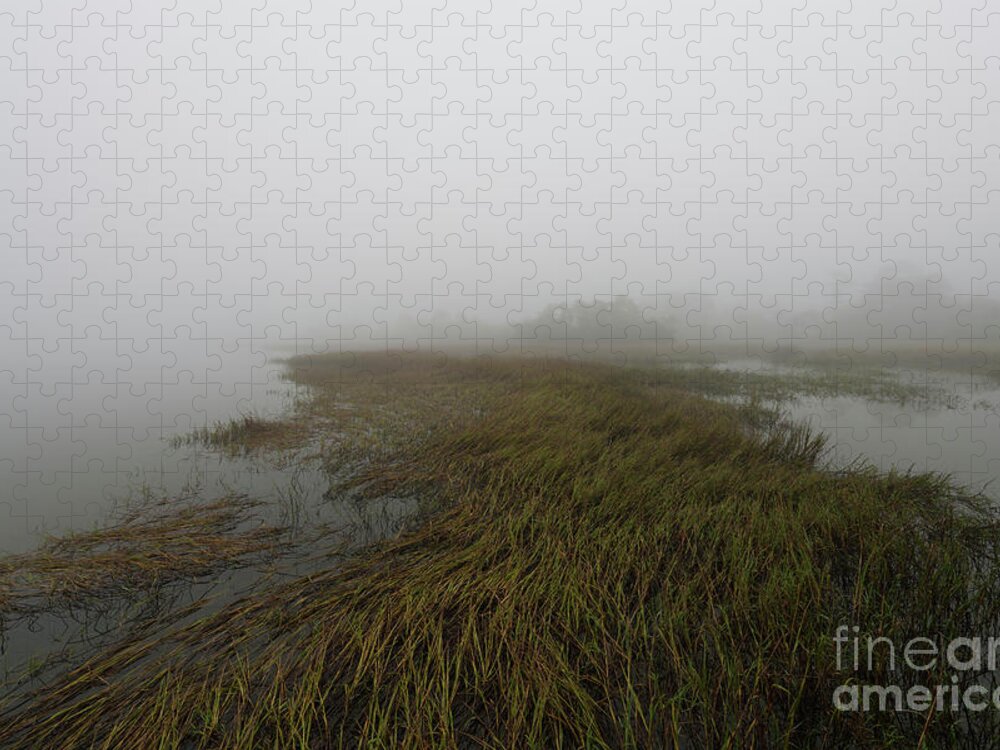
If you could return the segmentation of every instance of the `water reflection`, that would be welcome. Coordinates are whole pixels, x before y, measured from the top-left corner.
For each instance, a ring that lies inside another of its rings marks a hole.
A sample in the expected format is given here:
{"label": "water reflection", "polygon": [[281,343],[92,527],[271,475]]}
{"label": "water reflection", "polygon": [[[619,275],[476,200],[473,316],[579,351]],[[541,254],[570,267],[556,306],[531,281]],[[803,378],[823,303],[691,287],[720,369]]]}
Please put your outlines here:
{"label": "water reflection", "polygon": [[[141,441],[123,442],[122,431],[89,422],[71,435],[74,441],[86,443],[87,460],[73,476],[74,508],[87,507],[87,515],[71,514],[72,530],[89,530],[166,498],[207,504],[237,495],[254,501],[232,532],[261,527],[281,527],[280,543],[260,554],[248,555],[203,576],[166,576],[150,585],[122,586],[100,595],[38,601],[0,610],[0,703],[19,700],[55,672],[61,671],[110,644],[126,642],[148,632],[201,617],[249,593],[331,564],[332,559],[396,534],[419,512],[416,498],[389,496],[369,498],[336,489],[340,476],[332,476],[316,456],[316,446],[308,444],[282,453],[256,452],[249,455],[233,455],[195,443],[172,440],[194,428],[241,413],[216,409],[202,414],[202,425],[180,412],[160,431],[149,431]],[[33,522],[24,527],[4,525],[0,534],[6,552],[24,552],[37,546],[47,532],[68,533],[63,522],[54,530],[50,519],[59,518],[58,494],[38,494],[37,486],[30,486]],[[254,413],[266,417],[287,414],[304,394],[302,388],[284,379],[281,367],[272,369],[252,403]],[[246,410],[247,402],[229,402],[229,408]]]}
{"label": "water reflection", "polygon": [[[830,461],[836,466],[845,466],[859,459],[869,462],[882,471],[893,469],[927,471],[949,474],[959,484],[1000,498],[1000,427],[1000,384],[996,379],[965,373],[894,368],[879,371],[879,377],[895,378],[916,396],[904,402],[857,396],[838,395],[822,397],[800,395],[777,404],[791,419],[806,423],[830,437]],[[782,375],[802,368],[767,364],[759,360],[734,360],[716,365],[721,368],[753,373],[770,372]],[[844,374],[850,374],[852,368],[840,368]]]}

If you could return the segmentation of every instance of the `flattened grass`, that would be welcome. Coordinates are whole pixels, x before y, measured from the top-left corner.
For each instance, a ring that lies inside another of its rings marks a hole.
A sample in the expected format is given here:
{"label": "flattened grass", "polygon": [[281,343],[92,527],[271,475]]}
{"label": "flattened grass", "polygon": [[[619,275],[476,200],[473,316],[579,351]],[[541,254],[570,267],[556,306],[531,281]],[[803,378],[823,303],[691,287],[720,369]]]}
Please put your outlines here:
{"label": "flattened grass", "polygon": [[[982,499],[963,495],[940,476],[826,471],[821,464],[822,441],[805,431],[691,394],[657,372],[542,361],[491,361],[369,355],[292,363],[297,378],[317,388],[313,415],[339,436],[323,446],[327,460],[358,462],[348,482],[370,493],[415,489],[440,495],[445,508],[421,527],[334,568],[305,577],[167,633],[123,644],[86,662],[0,723],[0,744],[6,747],[368,747],[377,748],[526,747],[914,747],[918,742],[982,748],[997,733],[995,714],[838,714],[831,705],[834,687],[855,675],[836,669],[832,636],[841,623],[903,643],[910,637],[994,635],[1000,618],[1000,523]],[[882,683],[907,680],[880,662],[862,679]],[[362,403],[367,418],[337,406]],[[371,433],[373,419],[381,439],[353,442]]]}
{"label": "flattened grass", "polygon": [[0,616],[10,617],[75,604],[133,590],[146,590],[173,580],[194,578],[277,549],[281,530],[276,527],[241,528],[254,504],[245,497],[234,495],[209,503],[184,503],[167,500],[129,512],[115,523],[99,529],[47,538],[37,549],[27,553],[0,558]]}

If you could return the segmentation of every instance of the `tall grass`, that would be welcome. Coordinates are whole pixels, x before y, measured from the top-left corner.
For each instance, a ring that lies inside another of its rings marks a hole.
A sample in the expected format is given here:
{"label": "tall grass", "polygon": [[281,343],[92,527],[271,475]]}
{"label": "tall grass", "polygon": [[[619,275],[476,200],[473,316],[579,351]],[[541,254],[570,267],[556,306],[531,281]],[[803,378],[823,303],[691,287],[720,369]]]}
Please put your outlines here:
{"label": "tall grass", "polygon": [[[487,361],[368,355],[292,362],[294,376],[317,389],[313,415],[342,437],[324,446],[326,461],[357,463],[347,483],[370,494],[418,490],[439,496],[444,508],[421,527],[337,566],[251,597],[206,619],[98,654],[0,722],[0,745],[12,747],[316,747],[424,748],[841,747],[988,746],[998,729],[994,713],[837,713],[831,704],[834,687],[853,677],[884,683],[910,679],[879,662],[862,676],[838,671],[831,638],[841,623],[903,643],[910,637],[994,635],[1000,612],[1000,524],[981,498],[964,496],[940,476],[824,470],[821,439],[770,418],[762,429],[742,409],[693,396],[661,373],[550,361]],[[375,416],[382,440],[351,447],[373,425],[336,407],[349,399]],[[947,673],[918,674],[947,683]]]}

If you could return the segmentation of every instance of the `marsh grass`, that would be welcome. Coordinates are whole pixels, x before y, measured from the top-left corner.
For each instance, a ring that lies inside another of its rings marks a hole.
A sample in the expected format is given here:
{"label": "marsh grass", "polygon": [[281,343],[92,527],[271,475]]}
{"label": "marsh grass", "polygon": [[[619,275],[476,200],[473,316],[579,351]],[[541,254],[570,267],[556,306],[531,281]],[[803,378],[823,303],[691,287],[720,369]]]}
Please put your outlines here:
{"label": "marsh grass", "polygon": [[268,419],[254,413],[248,413],[231,419],[218,421],[209,426],[203,427],[186,434],[174,436],[170,442],[175,447],[198,444],[221,450],[230,455],[245,455],[264,448],[275,450],[300,444],[304,438],[304,425],[294,420]]}
{"label": "marsh grass", "polygon": [[147,591],[174,580],[195,578],[234,564],[275,551],[278,547],[281,529],[273,526],[246,527],[255,504],[244,496],[231,495],[209,503],[194,503],[161,499],[131,510],[103,528],[47,538],[32,552],[0,558],[0,615],[6,618],[75,605],[112,596]]}
{"label": "marsh grass", "polygon": [[[292,360],[293,377],[312,386],[311,418],[331,435],[316,451],[330,465],[350,464],[340,486],[371,497],[419,492],[435,496],[441,510],[419,527],[357,555],[172,630],[124,641],[79,665],[0,721],[0,745],[11,748],[141,747],[594,748],[663,747],[988,747],[997,733],[996,712],[840,714],[832,709],[833,688],[852,677],[883,684],[906,680],[881,662],[862,675],[837,671],[831,637],[841,623],[903,643],[910,637],[994,635],[1000,618],[1000,523],[982,498],[961,493],[943,476],[826,469],[823,440],[746,403],[737,407],[705,399],[671,373],[548,360],[468,359],[393,354]],[[947,673],[919,674],[946,683]]]}

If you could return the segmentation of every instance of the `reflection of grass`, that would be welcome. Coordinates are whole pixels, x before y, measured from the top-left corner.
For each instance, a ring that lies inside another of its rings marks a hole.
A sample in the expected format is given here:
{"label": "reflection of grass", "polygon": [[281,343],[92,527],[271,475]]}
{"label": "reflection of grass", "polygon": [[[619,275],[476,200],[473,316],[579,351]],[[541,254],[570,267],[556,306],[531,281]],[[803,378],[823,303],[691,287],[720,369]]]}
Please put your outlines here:
{"label": "reflection of grass", "polygon": [[226,421],[219,421],[209,427],[200,428],[188,434],[174,437],[171,442],[176,447],[189,444],[200,444],[234,454],[250,452],[263,447],[276,448],[293,444],[302,438],[302,424],[289,420],[269,420],[252,413],[239,416]]}
{"label": "reflection of grass", "polygon": [[539,361],[483,361],[375,355],[292,362],[296,377],[317,389],[312,413],[331,437],[319,449],[328,462],[353,461],[358,470],[347,482],[370,493],[434,490],[447,504],[424,526],[345,563],[250,598],[173,632],[126,644],[90,659],[0,725],[4,747],[615,747],[914,747],[921,736],[932,745],[977,747],[996,730],[995,712],[836,714],[831,705],[833,687],[854,676],[871,683],[950,682],[947,673],[889,673],[882,651],[871,675],[836,671],[831,638],[840,623],[902,643],[917,635],[991,635],[1000,614],[1000,524],[979,499],[960,496],[939,476],[826,471],[818,463],[824,443],[804,429],[764,417],[755,428],[753,405],[735,408],[694,395],[669,373]]}
{"label": "reflection of grass", "polygon": [[777,364],[799,364],[822,368],[835,367],[841,369],[860,368],[893,370],[900,367],[933,374],[958,374],[1000,381],[1000,349],[986,342],[973,340],[947,347],[940,341],[916,342],[908,345],[890,340],[870,344],[865,351],[854,351],[848,347],[838,349],[808,348],[793,352],[786,350],[766,353],[765,359]]}
{"label": "reflection of grass", "polygon": [[54,607],[80,604],[112,595],[149,590],[173,580],[195,578],[276,548],[279,530],[272,527],[240,529],[253,505],[243,497],[231,496],[212,503],[175,505],[167,501],[131,513],[117,523],[102,529],[50,538],[32,552],[0,559],[0,616],[21,615]]}
{"label": "reflection of grass", "polygon": [[848,397],[914,406],[956,406],[958,397],[939,385],[928,383],[908,383],[901,381],[898,371],[861,367],[846,369],[797,366],[778,371],[763,369],[759,371],[727,369],[710,366],[695,367],[665,367],[658,377],[660,383],[716,397],[754,396],[765,401],[780,401],[801,397],[831,398]]}

